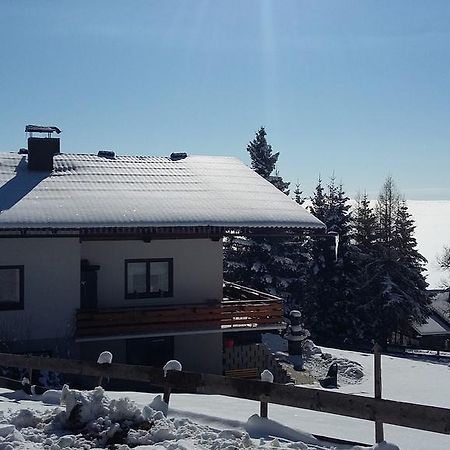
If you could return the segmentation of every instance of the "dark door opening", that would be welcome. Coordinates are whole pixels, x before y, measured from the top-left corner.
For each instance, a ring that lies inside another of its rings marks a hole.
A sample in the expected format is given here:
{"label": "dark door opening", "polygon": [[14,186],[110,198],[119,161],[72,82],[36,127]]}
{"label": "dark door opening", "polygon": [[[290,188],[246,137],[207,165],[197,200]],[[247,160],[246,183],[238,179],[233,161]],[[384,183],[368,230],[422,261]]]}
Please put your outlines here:
{"label": "dark door opening", "polygon": [[140,365],[146,365],[156,367],[163,367],[168,360],[173,359],[174,353],[174,342],[173,337],[169,336],[170,337],[144,338],[128,339],[126,342],[126,352],[127,364]]}
{"label": "dark door opening", "polygon": [[86,260],[81,260],[80,285],[80,309],[96,309],[98,304],[97,289],[97,272],[100,266],[96,265],[92,265]]}

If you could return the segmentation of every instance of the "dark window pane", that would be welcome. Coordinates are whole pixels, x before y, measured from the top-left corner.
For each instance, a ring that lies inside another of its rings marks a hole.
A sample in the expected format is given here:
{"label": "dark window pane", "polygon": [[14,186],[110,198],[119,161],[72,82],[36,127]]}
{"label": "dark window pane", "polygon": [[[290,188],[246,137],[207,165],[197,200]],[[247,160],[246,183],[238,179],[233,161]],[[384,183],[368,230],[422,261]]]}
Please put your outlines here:
{"label": "dark window pane", "polygon": [[21,302],[20,293],[20,269],[16,268],[0,268],[0,303],[15,303],[19,304]]}
{"label": "dark window pane", "polygon": [[146,262],[128,262],[127,265],[127,294],[145,294],[147,290],[147,285],[146,280],[147,276],[146,271]]}
{"label": "dark window pane", "polygon": [[169,262],[165,261],[161,262],[150,262],[150,293],[167,293],[169,290]]}

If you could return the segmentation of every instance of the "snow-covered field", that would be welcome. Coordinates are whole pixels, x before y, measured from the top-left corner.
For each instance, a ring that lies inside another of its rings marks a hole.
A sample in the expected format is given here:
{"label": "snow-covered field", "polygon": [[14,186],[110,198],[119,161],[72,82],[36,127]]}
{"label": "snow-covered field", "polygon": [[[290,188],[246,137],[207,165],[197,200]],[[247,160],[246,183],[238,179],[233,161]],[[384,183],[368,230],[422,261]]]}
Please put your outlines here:
{"label": "snow-covered field", "polygon": [[[123,435],[129,429],[125,442],[115,447],[124,450],[128,448],[170,450],[269,448],[313,450],[335,448],[316,441],[309,433],[368,443],[373,442],[373,423],[365,421],[269,404],[269,421],[257,417],[259,406],[257,402],[214,396],[183,394],[172,394],[167,418],[163,413],[164,405],[156,394],[94,391],[79,393],[68,390],[63,395],[64,405],[59,406],[61,392],[51,391],[40,397],[29,397],[25,394],[1,389],[0,394],[0,450],[43,448],[54,450],[65,448],[91,448],[106,443],[116,430]],[[383,356],[383,397],[391,399],[450,408],[450,361],[432,361],[423,356],[406,358]],[[386,425],[385,430],[386,439],[404,450],[449,450],[450,436]],[[339,392],[373,396],[372,355],[331,349],[322,349],[334,358],[353,362],[362,369],[364,377],[350,383],[347,378],[339,377]],[[77,402],[85,406],[74,408]]]}
{"label": "snow-covered field", "polygon": [[444,246],[450,246],[450,201],[429,201],[409,200],[408,203],[409,210],[413,217],[416,223],[416,237],[418,244],[418,249],[427,259],[428,282],[433,289],[442,287],[442,280],[450,278],[450,274],[445,274],[438,266],[436,260],[436,256],[441,254]]}

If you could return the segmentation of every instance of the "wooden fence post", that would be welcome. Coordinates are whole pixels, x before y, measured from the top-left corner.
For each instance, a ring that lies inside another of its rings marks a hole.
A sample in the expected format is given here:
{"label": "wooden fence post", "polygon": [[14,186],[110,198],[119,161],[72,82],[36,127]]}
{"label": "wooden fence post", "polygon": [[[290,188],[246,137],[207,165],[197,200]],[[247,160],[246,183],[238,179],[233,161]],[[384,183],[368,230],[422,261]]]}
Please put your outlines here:
{"label": "wooden fence post", "polygon": [[[167,378],[167,375],[169,371],[180,371],[182,370],[182,366],[180,362],[176,360],[170,360],[164,365],[163,369],[164,373],[164,378]],[[165,380],[164,387],[163,400],[168,406],[169,404],[170,397],[171,391],[171,385],[166,381]]]}
{"label": "wooden fence post", "polygon": [[[113,356],[111,352],[107,351],[102,351],[104,352],[101,352],[97,360],[97,364],[104,365],[111,365]],[[102,386],[102,384],[104,376],[100,375],[98,379],[98,386]],[[108,380],[109,382],[109,378],[108,376]]]}
{"label": "wooden fence post", "polygon": [[171,391],[171,387],[169,385],[165,385],[164,387],[163,400],[168,406],[169,404]]}
{"label": "wooden fence post", "polygon": [[[382,386],[381,363],[381,348],[378,343],[375,343],[374,348],[374,395],[375,399],[382,399]],[[383,422],[376,419],[375,422],[375,437],[376,443],[384,442],[384,437]]]}
{"label": "wooden fence post", "polygon": [[[266,369],[261,373],[260,378],[261,376],[261,381],[271,383],[273,383],[274,377],[272,373],[268,370]],[[263,418],[267,418],[268,416],[268,403],[261,400],[260,405],[260,417]]]}
{"label": "wooden fence post", "polygon": [[268,416],[268,403],[266,402],[261,402],[260,405],[260,417],[263,418],[267,418]]}

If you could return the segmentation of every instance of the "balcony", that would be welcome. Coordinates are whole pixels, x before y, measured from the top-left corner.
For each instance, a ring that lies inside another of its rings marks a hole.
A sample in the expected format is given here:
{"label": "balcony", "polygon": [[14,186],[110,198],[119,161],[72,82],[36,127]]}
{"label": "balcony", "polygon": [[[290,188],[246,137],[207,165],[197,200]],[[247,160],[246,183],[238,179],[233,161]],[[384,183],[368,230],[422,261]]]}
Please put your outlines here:
{"label": "balcony", "polygon": [[93,338],[139,335],[151,335],[211,331],[232,331],[274,329],[283,328],[283,308],[281,298],[225,281],[223,289],[223,299],[219,301],[209,301],[205,303],[147,307],[123,308],[108,308],[92,310],[81,309],[77,311],[76,320],[76,337],[80,340],[87,340]]}

